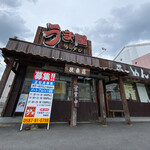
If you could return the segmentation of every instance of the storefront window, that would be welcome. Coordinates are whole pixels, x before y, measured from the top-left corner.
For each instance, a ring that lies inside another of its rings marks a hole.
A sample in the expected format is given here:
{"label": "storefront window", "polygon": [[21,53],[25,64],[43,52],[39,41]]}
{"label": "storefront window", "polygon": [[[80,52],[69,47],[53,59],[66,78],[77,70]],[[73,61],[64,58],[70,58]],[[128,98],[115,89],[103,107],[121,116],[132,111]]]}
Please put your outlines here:
{"label": "storefront window", "polygon": [[92,83],[92,79],[87,79],[89,80],[85,79],[81,80],[82,79],[78,80],[79,92],[79,101],[94,101],[94,93]]}
{"label": "storefront window", "polygon": [[145,103],[149,102],[149,98],[148,93],[146,89],[144,84],[140,83],[136,83],[138,93],[140,100],[140,102],[145,102]]}
{"label": "storefront window", "polygon": [[[58,73],[56,73],[56,77],[54,93],[53,100],[64,101],[70,101],[71,99],[71,89],[72,79],[71,77],[66,75],[62,75]],[[95,93],[93,89],[93,79],[87,78],[80,78],[82,79],[78,79],[79,93],[79,101],[95,101]],[[32,81],[35,69],[36,70],[41,70],[40,68],[28,67],[27,70],[25,78],[21,92],[21,94],[29,94],[30,88]]]}
{"label": "storefront window", "polygon": [[[71,96],[71,79],[72,81],[71,77],[63,75],[61,75],[58,73],[56,73],[56,79],[55,83],[54,96],[53,98],[54,100],[69,101]],[[21,94],[29,94],[30,88],[32,81],[35,69],[36,70],[41,70],[41,68],[28,67],[27,69],[25,78],[21,92]]]}
{"label": "storefront window", "polygon": [[150,85],[146,85],[146,89],[148,94],[149,100],[150,103]]}
{"label": "storefront window", "polygon": [[24,81],[23,87],[21,93],[26,94],[28,94],[30,90],[30,87],[32,82],[32,78],[26,78]]}
{"label": "storefront window", "polygon": [[106,87],[107,96],[108,100],[115,100],[120,101],[121,99],[120,94],[119,87],[117,83],[110,83],[112,84],[107,84]]}
{"label": "storefront window", "polygon": [[35,70],[39,70],[39,68],[29,67],[27,69],[25,78],[21,92],[21,94],[29,94],[30,89],[33,77],[34,73]]}
{"label": "storefront window", "polygon": [[54,91],[54,95],[53,99],[55,100],[66,101],[70,101],[71,99],[71,82],[72,78],[68,76],[62,75],[61,75],[57,73],[56,76],[55,87]]}
{"label": "storefront window", "polygon": [[129,100],[137,101],[138,99],[137,98],[135,85],[132,83],[124,83],[124,87],[125,91],[126,99]]}
{"label": "storefront window", "polygon": [[56,81],[55,84],[54,97],[54,99],[63,100],[67,99],[66,98],[66,82],[64,81]]}

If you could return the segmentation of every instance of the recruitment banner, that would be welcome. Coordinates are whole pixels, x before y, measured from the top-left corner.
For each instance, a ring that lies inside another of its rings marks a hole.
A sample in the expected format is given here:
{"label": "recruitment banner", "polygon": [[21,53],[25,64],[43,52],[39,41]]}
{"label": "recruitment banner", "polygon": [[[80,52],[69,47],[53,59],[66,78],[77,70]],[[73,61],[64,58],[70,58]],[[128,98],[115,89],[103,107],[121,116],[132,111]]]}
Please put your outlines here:
{"label": "recruitment banner", "polygon": [[22,119],[22,124],[35,124],[44,123],[48,123],[50,122],[50,118],[52,105],[54,90],[56,75],[57,74],[52,72],[38,71],[36,70],[33,78],[30,90],[26,107],[24,114],[23,121]]}

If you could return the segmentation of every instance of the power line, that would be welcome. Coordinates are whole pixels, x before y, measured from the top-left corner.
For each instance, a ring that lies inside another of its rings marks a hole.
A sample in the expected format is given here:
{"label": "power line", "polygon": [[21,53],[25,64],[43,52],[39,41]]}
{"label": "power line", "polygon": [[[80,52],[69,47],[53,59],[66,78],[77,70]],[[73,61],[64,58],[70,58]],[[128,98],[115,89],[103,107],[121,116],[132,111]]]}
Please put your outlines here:
{"label": "power line", "polygon": [[104,50],[97,56],[99,56],[105,52],[106,50],[107,49],[103,47],[100,49]]}

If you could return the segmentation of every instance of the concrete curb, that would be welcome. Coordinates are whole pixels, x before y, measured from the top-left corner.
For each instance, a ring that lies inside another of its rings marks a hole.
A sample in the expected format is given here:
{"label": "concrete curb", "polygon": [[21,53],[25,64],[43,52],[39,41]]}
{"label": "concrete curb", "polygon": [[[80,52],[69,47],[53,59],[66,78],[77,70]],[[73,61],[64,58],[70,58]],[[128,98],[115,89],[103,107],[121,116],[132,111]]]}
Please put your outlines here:
{"label": "concrete curb", "polygon": [[[21,124],[22,120],[22,117],[0,117],[0,124],[6,124],[9,123],[7,124],[13,123],[11,124],[15,123],[13,124],[17,123]],[[131,117],[131,122],[150,122],[150,117]],[[125,122],[125,118],[108,118],[106,119],[107,123],[112,122]],[[54,123],[60,124],[67,123],[69,122],[53,122],[50,124],[56,124]],[[94,122],[77,122],[80,123],[96,123]],[[97,122],[101,122],[100,118]]]}

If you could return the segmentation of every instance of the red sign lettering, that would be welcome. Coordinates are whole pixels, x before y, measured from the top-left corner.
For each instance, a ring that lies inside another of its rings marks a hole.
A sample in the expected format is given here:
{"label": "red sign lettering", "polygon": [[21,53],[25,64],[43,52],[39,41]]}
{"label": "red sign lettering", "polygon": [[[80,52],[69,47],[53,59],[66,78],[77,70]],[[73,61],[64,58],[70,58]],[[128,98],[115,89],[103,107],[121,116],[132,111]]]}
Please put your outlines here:
{"label": "red sign lettering", "polygon": [[50,39],[48,38],[52,39],[49,41],[45,41],[44,44],[45,45],[52,47],[55,47],[60,41],[61,32],[60,29],[59,25],[55,24],[57,25],[53,24],[55,25],[51,24],[47,24],[47,27],[48,31],[44,31],[43,34],[43,35],[45,39]]}
{"label": "red sign lettering", "polygon": [[35,80],[48,81],[55,82],[56,77],[56,73],[51,73],[53,72],[49,73],[51,72],[39,71],[36,70],[34,75],[33,80]]}
{"label": "red sign lettering", "polygon": [[81,45],[87,47],[87,37],[85,35],[81,35],[77,34],[75,36],[76,41],[75,39],[75,45],[77,46]]}
{"label": "red sign lettering", "polygon": [[[44,30],[43,35],[45,39],[46,40],[42,43],[45,45],[53,48],[61,41],[61,37],[64,42],[71,43],[73,44],[73,48],[70,49],[74,51],[79,48],[76,47],[87,47],[87,37],[85,35],[75,34],[74,36],[73,32],[72,32],[68,30],[62,31],[62,36],[61,33],[60,26],[57,24],[52,24],[48,23],[47,26],[47,31],[45,31]],[[78,52],[80,52],[83,50],[79,51],[78,49]]]}
{"label": "red sign lettering", "polygon": [[66,30],[63,32],[63,36],[62,37],[65,42],[72,42],[73,44],[74,34],[68,30]]}

